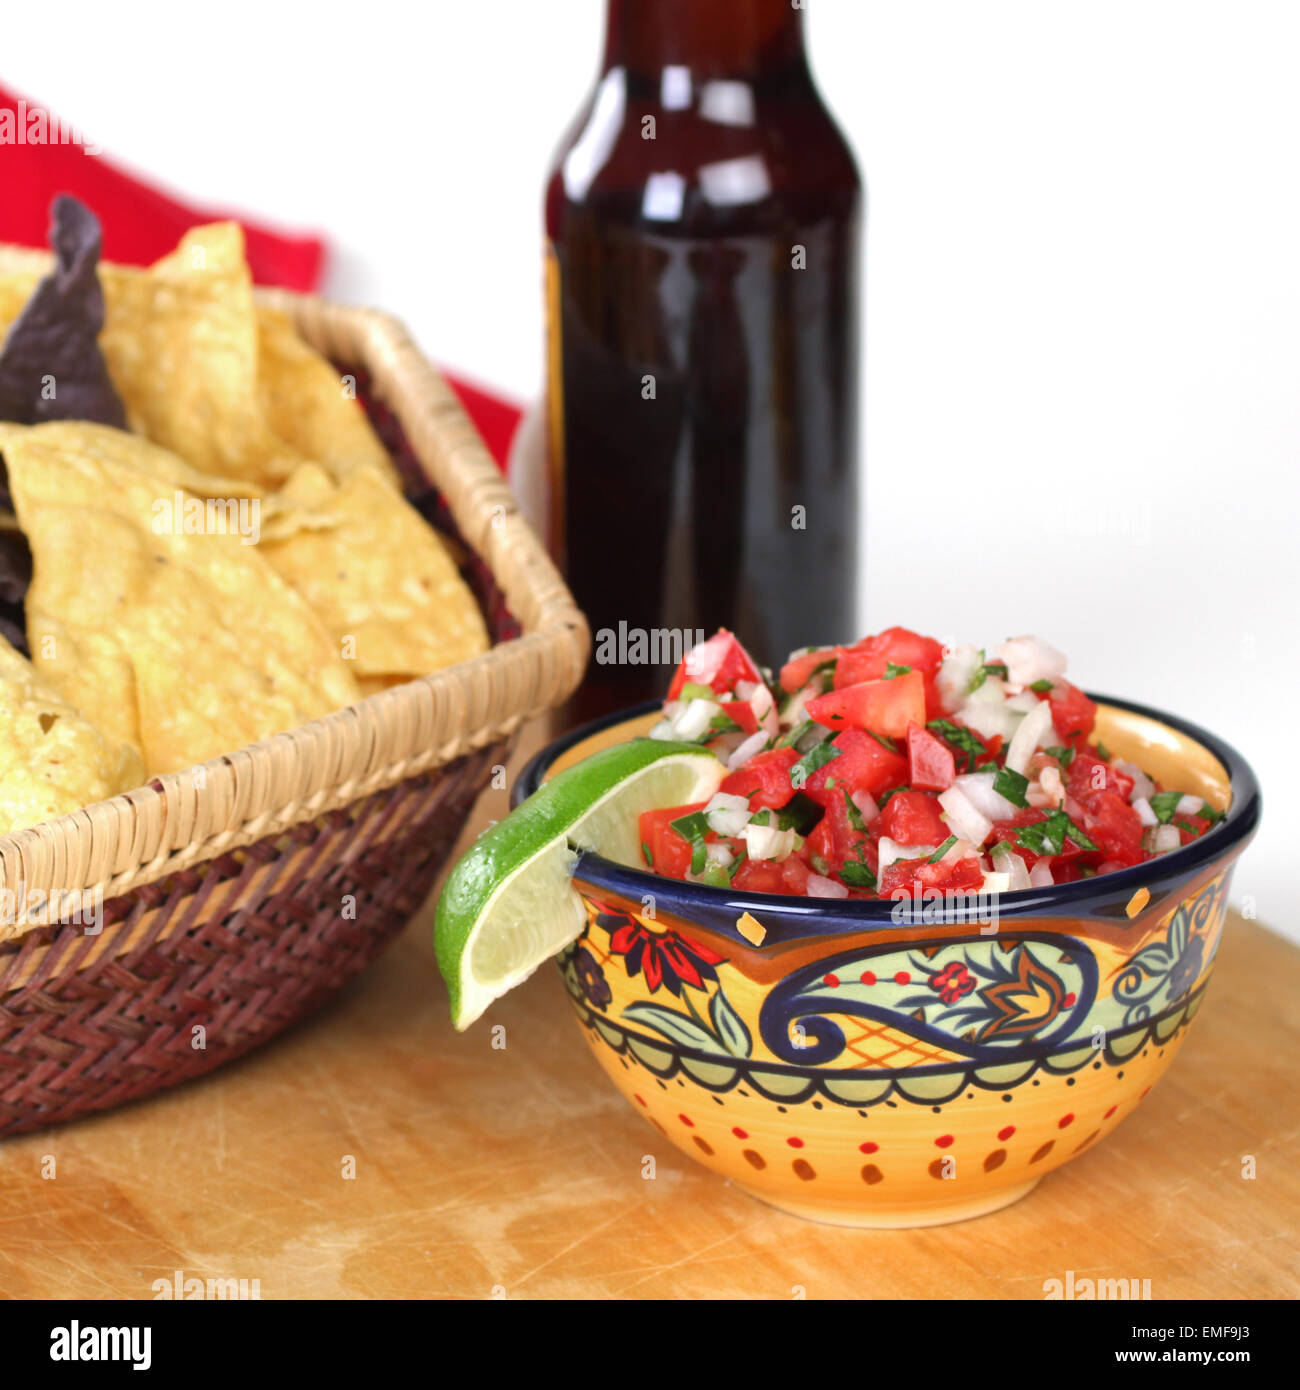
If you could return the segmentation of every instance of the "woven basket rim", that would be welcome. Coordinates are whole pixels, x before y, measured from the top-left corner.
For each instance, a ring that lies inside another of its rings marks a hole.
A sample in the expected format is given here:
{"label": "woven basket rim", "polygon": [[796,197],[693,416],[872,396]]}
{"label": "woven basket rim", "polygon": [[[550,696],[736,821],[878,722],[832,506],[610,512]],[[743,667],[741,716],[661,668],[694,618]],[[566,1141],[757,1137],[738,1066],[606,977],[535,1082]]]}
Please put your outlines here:
{"label": "woven basket rim", "polygon": [[[281,289],[257,289],[259,303],[287,312],[305,339],[330,360],[367,370],[374,395],[397,416],[420,466],[444,498],[465,544],[482,559],[521,628],[521,635],[496,644],[487,653],[363,698],[355,704],[38,825],[0,835],[0,893],[23,891],[31,905],[21,921],[0,921],[0,942],[65,916],[69,895],[101,894],[108,899],[345,805],[507,736],[526,720],[564,701],[581,679],[591,642],[586,621],[455,395],[397,317]],[[53,260],[49,253],[0,243],[0,270],[43,270]]]}

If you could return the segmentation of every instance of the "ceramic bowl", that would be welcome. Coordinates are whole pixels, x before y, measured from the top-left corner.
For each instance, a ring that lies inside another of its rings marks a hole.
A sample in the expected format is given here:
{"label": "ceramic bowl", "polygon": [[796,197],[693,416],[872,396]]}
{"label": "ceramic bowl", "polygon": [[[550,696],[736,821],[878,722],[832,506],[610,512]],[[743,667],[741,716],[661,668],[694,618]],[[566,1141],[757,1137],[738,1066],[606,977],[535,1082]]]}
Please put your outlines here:
{"label": "ceramic bowl", "polygon": [[[584,853],[574,877],[589,917],[583,936],[557,959],[578,1020],[597,1061],[640,1115],[688,1155],[767,1203],[799,1216],[845,1225],[899,1228],[952,1222],[992,1212],[1026,1195],[1044,1175],[1098,1143],[1131,1114],[1172,1061],[1202,1003],[1223,926],[1231,868],[1257,827],[1261,799],[1254,775],[1239,754],[1213,736],[1170,715],[1105,697],[1094,736],[1168,785],[1200,795],[1228,814],[1206,837],[1149,863],[1079,882],[936,910],[935,904],[830,901],[738,892],[675,881]],[[514,792],[521,801],[550,774],[611,743],[644,734],[658,715],[655,705],[595,723],[550,745],[529,764]]]}

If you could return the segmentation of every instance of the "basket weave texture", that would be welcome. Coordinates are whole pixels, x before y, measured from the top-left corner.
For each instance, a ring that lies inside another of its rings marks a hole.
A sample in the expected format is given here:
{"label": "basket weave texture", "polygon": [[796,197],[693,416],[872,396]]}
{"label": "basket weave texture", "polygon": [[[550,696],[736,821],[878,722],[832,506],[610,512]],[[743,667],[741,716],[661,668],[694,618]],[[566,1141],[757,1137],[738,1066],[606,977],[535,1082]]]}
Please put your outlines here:
{"label": "basket weave texture", "polygon": [[[315,1009],[365,966],[401,929],[426,897],[476,798],[522,723],[562,702],[581,678],[589,643],[586,624],[451,390],[391,317],[280,292],[262,298],[289,313],[305,339],[358,380],[361,396],[413,494],[469,551],[464,572],[480,601],[496,643],[486,655],[372,696],[349,708],[191,769],[163,776],[140,789],[0,839],[0,891],[53,901],[70,890],[104,894],[99,931],[35,914],[25,922],[0,924],[0,1135],[20,1132],[121,1103],[204,1073],[259,1044]],[[42,261],[33,253],[0,247],[0,269]]]}

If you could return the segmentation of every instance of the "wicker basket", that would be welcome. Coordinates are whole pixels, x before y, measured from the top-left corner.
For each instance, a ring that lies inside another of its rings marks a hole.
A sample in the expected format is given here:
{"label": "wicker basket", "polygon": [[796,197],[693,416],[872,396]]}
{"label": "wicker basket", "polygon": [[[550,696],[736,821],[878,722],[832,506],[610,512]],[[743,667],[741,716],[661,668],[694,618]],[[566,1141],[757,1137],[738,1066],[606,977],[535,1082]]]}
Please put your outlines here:
{"label": "wicker basket", "polygon": [[[375,424],[411,484],[436,487],[446,512],[439,517],[473,553],[465,566],[497,641],[489,653],[206,763],[201,792],[188,770],[0,840],[0,891],[103,890],[102,928],[94,934],[74,922],[1,927],[0,947],[0,1134],[13,1134],[111,1106],[200,1075],[262,1043],[324,1002],[387,945],[426,897],[479,792],[522,722],[560,703],[578,684],[589,648],[586,624],[453,394],[397,322],[383,315],[274,291],[264,298],[290,313],[304,337],[331,360],[357,375]],[[33,253],[0,248],[0,268],[44,263]]]}

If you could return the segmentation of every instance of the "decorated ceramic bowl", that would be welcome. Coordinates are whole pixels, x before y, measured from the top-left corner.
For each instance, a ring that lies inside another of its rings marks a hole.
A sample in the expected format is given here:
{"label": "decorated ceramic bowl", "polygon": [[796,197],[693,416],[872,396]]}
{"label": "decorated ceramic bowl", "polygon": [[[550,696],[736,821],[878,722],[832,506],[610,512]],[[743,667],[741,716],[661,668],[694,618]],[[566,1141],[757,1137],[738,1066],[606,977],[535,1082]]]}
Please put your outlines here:
{"label": "decorated ceramic bowl", "polygon": [[[1261,799],[1253,773],[1236,751],[1195,726],[1143,707],[1101,697],[1095,737],[1163,782],[1201,796],[1228,815],[1212,833],[1152,862],[1065,885],[951,905],[807,899],[739,892],[669,879],[584,854],[574,876],[589,918],[583,936],[557,959],[580,1025],[597,1060],[637,1112],[685,1153],[776,1208],[825,1222],[878,1228],[941,1224],[990,1213],[1026,1195],[1044,1175],[1101,1141],[1136,1108],[1175,1057],[1203,1000],[1223,925],[1232,866],[1257,828]],[[656,705],[589,725],[549,746],[526,768],[514,795],[520,801],[550,775],[610,743],[644,734],[659,715]]]}

